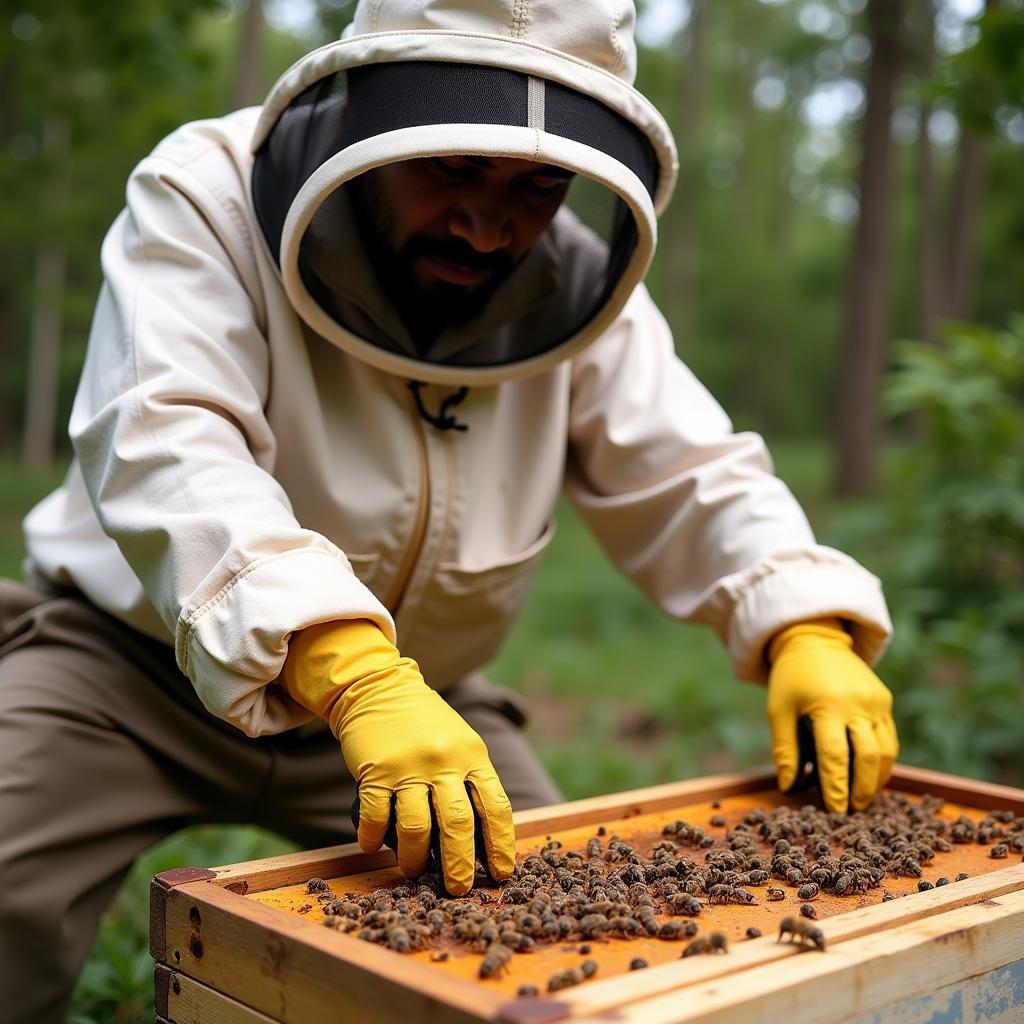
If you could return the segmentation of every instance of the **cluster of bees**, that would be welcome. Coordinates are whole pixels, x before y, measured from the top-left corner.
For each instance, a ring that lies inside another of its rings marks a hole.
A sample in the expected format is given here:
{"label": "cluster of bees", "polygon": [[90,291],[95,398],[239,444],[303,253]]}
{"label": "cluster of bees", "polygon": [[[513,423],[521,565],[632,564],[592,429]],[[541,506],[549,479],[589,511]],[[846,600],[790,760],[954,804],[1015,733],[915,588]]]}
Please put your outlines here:
{"label": "cluster of bees", "polygon": [[[550,838],[537,854],[527,856],[496,893],[483,887],[466,897],[448,898],[440,875],[432,872],[406,884],[375,890],[372,894],[337,898],[322,879],[311,879],[306,887],[322,906],[325,925],[401,952],[431,948],[446,940],[483,954],[478,976],[485,979],[502,975],[514,955],[531,951],[540,943],[573,943],[586,956],[594,939],[648,937],[669,941],[688,940],[681,957],[728,952],[726,937],[719,931],[700,936],[697,919],[710,904],[757,904],[756,889],[770,902],[787,898],[786,885],[801,902],[800,916],[786,916],[778,936],[824,951],[826,943],[821,929],[809,922],[816,917],[813,901],[823,892],[852,897],[881,887],[886,877],[922,878],[922,866],[960,842],[991,844],[995,859],[1024,850],[1024,817],[996,811],[977,824],[965,816],[951,823],[937,816],[944,801],[927,795],[915,804],[902,795],[882,794],[865,813],[835,814],[813,807],[752,810],[720,839],[684,820],[666,824],[647,856],[615,834],[606,839],[603,826],[580,850],[564,850],[559,840]],[[597,962],[589,959],[548,979],[548,992],[575,985],[597,974]],[[534,986],[522,986],[520,995],[537,995]],[[439,949],[432,958],[446,960],[449,952]],[[647,965],[639,957],[630,964],[634,970]],[[723,827],[726,819],[714,816],[710,824]],[[918,888],[931,888],[933,883],[922,880]],[[749,928],[748,938],[761,933]]]}

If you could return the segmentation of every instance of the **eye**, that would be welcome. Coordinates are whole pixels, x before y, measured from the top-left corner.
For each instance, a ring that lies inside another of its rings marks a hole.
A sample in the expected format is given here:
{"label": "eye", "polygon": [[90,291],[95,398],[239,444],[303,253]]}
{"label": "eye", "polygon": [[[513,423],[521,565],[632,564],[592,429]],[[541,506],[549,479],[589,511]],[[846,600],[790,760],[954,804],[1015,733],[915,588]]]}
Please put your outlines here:
{"label": "eye", "polygon": [[426,165],[437,177],[447,181],[462,181],[470,177],[474,171],[474,167],[462,158],[454,157],[432,157],[425,160]]}
{"label": "eye", "polygon": [[520,179],[521,186],[526,193],[537,198],[550,199],[560,196],[566,189],[571,179],[561,175],[532,175]]}

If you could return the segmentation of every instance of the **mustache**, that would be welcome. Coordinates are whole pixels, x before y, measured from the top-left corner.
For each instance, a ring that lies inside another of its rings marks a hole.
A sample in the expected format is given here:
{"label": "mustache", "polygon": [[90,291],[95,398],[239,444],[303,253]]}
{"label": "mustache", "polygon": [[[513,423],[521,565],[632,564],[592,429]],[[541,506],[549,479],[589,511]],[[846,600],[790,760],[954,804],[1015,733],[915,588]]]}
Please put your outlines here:
{"label": "mustache", "polygon": [[420,235],[416,235],[407,240],[401,251],[402,256],[409,261],[421,256],[438,259],[476,270],[495,272],[499,274],[510,272],[516,263],[509,253],[501,251],[480,252],[461,239],[441,239]]}

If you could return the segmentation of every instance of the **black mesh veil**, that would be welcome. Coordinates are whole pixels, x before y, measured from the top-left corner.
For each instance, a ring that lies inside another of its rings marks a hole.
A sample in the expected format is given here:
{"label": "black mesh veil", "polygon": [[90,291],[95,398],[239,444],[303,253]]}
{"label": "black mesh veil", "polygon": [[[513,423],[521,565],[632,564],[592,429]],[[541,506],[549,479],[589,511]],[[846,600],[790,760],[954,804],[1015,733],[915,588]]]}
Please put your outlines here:
{"label": "black mesh veil", "polygon": [[549,80],[537,91],[535,79],[512,69],[438,61],[412,61],[374,64],[335,72],[307,87],[284,110],[256,153],[251,185],[256,213],[271,252],[280,261],[290,211],[308,181],[329,161],[344,169],[344,155],[356,147],[362,155],[378,140],[383,146],[406,130],[418,129],[415,159],[431,156],[431,126],[448,132],[446,144],[433,151],[451,153],[450,126],[464,126],[465,152],[485,156],[494,151],[490,125],[539,130],[574,143],[573,179],[561,208],[547,229],[472,316],[449,328],[441,327],[429,343],[409,337],[408,326],[383,297],[372,233],[360,216],[357,172],[341,170],[336,184],[329,183],[303,230],[296,263],[304,289],[331,322],[375,347],[423,362],[465,367],[496,367],[528,360],[557,348],[579,333],[605,308],[635,254],[640,233],[634,211],[617,189],[608,186],[608,173],[589,177],[587,162],[578,156],[592,151],[595,163],[624,167],[652,199],[657,186],[658,162],[649,140],[630,121],[591,97]]}

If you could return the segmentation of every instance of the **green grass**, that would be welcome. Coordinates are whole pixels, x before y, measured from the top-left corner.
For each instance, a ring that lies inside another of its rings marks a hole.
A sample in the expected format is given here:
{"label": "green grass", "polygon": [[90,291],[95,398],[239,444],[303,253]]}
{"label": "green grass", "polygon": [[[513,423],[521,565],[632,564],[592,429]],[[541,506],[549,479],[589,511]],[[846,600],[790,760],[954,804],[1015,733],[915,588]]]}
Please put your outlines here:
{"label": "green grass", "polygon": [[[763,712],[764,690],[735,680],[722,646],[708,628],[681,626],[666,618],[614,569],[571,507],[564,503],[558,509],[558,530],[522,616],[488,674],[496,681],[527,694],[534,712],[528,732],[544,762],[570,799],[770,762],[769,735]],[[150,850],[136,864],[103,921],[95,949],[77,989],[70,1018],[73,1024],[133,1024],[151,1020],[152,965],[146,948],[148,882],[155,873],[182,865],[217,865],[269,856],[291,848],[284,840],[248,827],[187,829]],[[0,572],[17,577],[22,554],[18,525],[24,512],[60,479],[60,472],[29,479],[9,460],[0,460]],[[806,506],[816,527],[831,508],[825,496],[830,470],[826,449],[815,442],[773,446],[777,470]]]}

